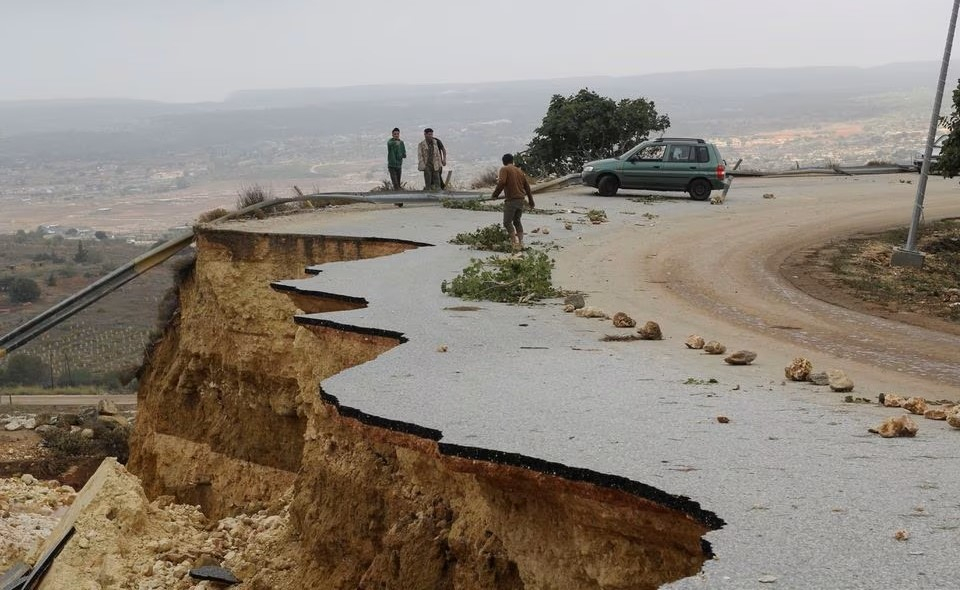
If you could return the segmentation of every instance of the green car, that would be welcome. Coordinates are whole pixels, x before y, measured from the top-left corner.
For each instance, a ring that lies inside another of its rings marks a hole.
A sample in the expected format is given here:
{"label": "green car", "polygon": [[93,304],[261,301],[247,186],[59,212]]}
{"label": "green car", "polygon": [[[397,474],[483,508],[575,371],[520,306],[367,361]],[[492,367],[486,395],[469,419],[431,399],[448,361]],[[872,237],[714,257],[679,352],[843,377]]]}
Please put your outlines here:
{"label": "green car", "polygon": [[689,138],[661,138],[641,143],[618,157],[590,162],[584,165],[581,175],[583,184],[597,188],[600,196],[614,196],[620,188],[660,191],[686,191],[694,200],[707,200],[714,189],[720,190],[726,187],[728,182],[725,172],[725,164],[716,146],[701,139]]}

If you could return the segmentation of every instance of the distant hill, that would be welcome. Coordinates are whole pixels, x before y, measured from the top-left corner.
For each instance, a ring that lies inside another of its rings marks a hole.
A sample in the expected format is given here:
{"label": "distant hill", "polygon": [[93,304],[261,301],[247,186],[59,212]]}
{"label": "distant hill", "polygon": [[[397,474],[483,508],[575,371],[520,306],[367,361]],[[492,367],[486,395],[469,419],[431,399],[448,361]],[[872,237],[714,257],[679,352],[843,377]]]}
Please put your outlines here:
{"label": "distant hill", "polygon": [[[855,67],[757,68],[665,73],[623,77],[591,77],[471,84],[394,85],[237,91],[220,103],[182,104],[126,100],[104,100],[0,102],[0,163],[26,159],[58,160],[62,159],[145,158],[172,153],[249,150],[260,143],[305,138],[378,135],[397,125],[412,139],[421,127],[434,126],[442,138],[457,137],[463,157],[523,148],[542,118],[552,94],[570,94],[585,86],[614,98],[643,96],[654,101],[659,111],[671,116],[671,133],[723,137],[814,122],[826,123],[874,117],[910,117],[922,122],[930,108],[940,64],[931,61],[862,68]],[[356,157],[379,157],[379,143],[357,139]],[[956,87],[956,75],[949,76],[949,91]]]}

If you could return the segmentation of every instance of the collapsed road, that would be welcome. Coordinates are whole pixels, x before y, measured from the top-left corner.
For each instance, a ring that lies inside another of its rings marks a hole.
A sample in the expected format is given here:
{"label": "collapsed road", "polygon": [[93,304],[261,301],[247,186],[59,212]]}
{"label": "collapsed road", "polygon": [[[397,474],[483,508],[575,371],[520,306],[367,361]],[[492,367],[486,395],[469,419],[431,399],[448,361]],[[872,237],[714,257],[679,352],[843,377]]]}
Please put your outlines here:
{"label": "collapsed road", "polygon": [[[949,365],[960,363],[957,336],[821,307],[776,275],[780,263],[793,251],[838,234],[897,225],[909,212],[910,197],[895,177],[821,179],[741,179],[722,207],[672,198],[651,203],[595,196],[582,186],[539,197],[539,204],[562,212],[523,218],[556,257],[555,285],[587,294],[588,304],[661,324],[662,341],[600,342],[616,329],[607,321],[565,315],[557,304],[514,306],[481,302],[467,306],[439,289],[478,254],[446,243],[455,234],[498,222],[498,214],[424,207],[359,207],[200,228],[196,268],[180,287],[180,307],[142,374],[130,470],[139,475],[149,496],[172,495],[215,518],[257,508],[293,490],[289,505],[303,543],[295,566],[259,579],[281,589],[309,581],[343,588],[401,579],[425,588],[444,580],[453,587],[653,588],[676,579],[670,588],[752,588],[772,581],[791,588],[953,587],[952,559],[960,528],[954,432],[942,422],[923,421],[915,439],[881,439],[866,432],[893,410],[841,402],[843,397],[808,384],[783,382],[783,367],[798,355],[810,358],[818,369],[842,368],[855,379],[857,396],[893,391],[939,399],[957,395]],[[759,354],[753,365],[734,367],[682,344],[693,332]],[[928,188],[927,219],[960,213],[953,183],[933,182]],[[57,561],[49,571],[52,581],[79,573]],[[584,221],[588,209],[606,209],[608,224]]]}

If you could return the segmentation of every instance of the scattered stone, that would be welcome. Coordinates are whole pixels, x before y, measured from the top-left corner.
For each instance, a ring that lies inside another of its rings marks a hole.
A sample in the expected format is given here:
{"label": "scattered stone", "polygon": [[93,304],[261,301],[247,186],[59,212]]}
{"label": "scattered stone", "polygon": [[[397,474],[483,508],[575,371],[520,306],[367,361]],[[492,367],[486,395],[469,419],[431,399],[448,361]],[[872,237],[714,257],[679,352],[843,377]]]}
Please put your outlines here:
{"label": "scattered stone", "polygon": [[774,199],[776,198],[774,193],[764,193],[762,197],[762,198],[767,199]]}
{"label": "scattered stone", "polygon": [[595,307],[591,306],[576,308],[575,315],[579,317],[592,318],[601,318],[605,319],[609,317],[602,309]]}
{"label": "scattered stone", "polygon": [[703,338],[698,335],[690,335],[685,342],[686,348],[695,349],[703,349],[705,342]]}
{"label": "scattered stone", "polygon": [[585,301],[583,295],[579,293],[573,293],[566,296],[564,302],[565,305],[572,305],[576,309],[580,309],[585,307]]}
{"label": "scattered stone", "polygon": [[730,418],[726,416],[721,415],[716,417],[717,422],[722,424],[726,424],[730,422]]}
{"label": "scattered stone", "polygon": [[447,345],[441,345],[437,347],[437,352],[444,353],[448,351],[448,349]]}
{"label": "scattered stone", "polygon": [[85,429],[80,430],[80,437],[86,439],[90,439],[94,438],[94,432],[92,429],[88,428],[83,428]]}
{"label": "scattered stone", "polygon": [[928,409],[923,413],[924,419],[937,420],[946,420],[948,413],[948,408],[938,407]]}
{"label": "scattered stone", "polygon": [[563,307],[563,311],[567,313],[571,313],[575,311],[575,307],[571,304],[565,304]]}
{"label": "scattered stone", "polygon": [[793,381],[807,381],[812,371],[812,364],[810,360],[802,357],[796,357],[785,369],[785,377]]}
{"label": "scattered stone", "polygon": [[543,235],[547,235],[550,234],[550,229],[547,227],[543,227],[542,229],[541,227],[541,232]]}
{"label": "scattered stone", "polygon": [[119,414],[119,410],[117,406],[113,401],[105,399],[101,399],[98,404],[97,409],[98,414],[102,416],[105,415],[109,415],[111,416]]}
{"label": "scattered stone", "polygon": [[78,414],[72,413],[61,413],[58,422],[67,425],[80,425],[82,422],[82,420]]}
{"label": "scattered stone", "polygon": [[236,584],[240,582],[230,571],[218,566],[203,566],[189,570],[189,576],[195,579],[202,580],[212,581],[228,585]]}
{"label": "scattered stone", "polygon": [[844,397],[844,403],[871,403],[870,399],[862,397],[857,397],[850,395]]}
{"label": "scattered stone", "polygon": [[875,428],[868,429],[869,432],[878,434],[882,437],[886,438],[901,437],[914,437],[918,430],[917,424],[907,415],[888,418],[885,421]]}
{"label": "scattered stone", "polygon": [[643,340],[662,340],[662,332],[659,324],[653,321],[648,321],[641,327],[637,331]]}
{"label": "scattered stone", "polygon": [[837,369],[833,369],[827,371],[829,381],[828,384],[831,389],[836,392],[851,392],[854,388],[854,382],[846,375],[844,371]]}
{"label": "scattered stone", "polygon": [[763,583],[774,583],[779,579],[775,576],[769,575],[765,575],[758,578],[758,582]]}
{"label": "scattered stone", "polygon": [[899,529],[894,534],[894,538],[899,541],[907,541],[910,537],[910,533],[904,529]]}
{"label": "scattered stone", "polygon": [[615,327],[622,328],[631,328],[636,326],[636,322],[629,316],[623,312],[618,312],[614,314],[612,321]]}
{"label": "scattered stone", "polygon": [[829,385],[829,378],[826,372],[812,372],[808,375],[807,379],[811,384],[819,386],[825,386]]}
{"label": "scattered stone", "polygon": [[949,426],[956,428],[960,428],[960,406],[954,406],[951,410],[947,411],[946,421]]}
{"label": "scattered stone", "polygon": [[881,404],[886,407],[901,407],[903,402],[904,402],[904,398],[898,395],[881,393],[878,397]]}
{"label": "scattered stone", "polygon": [[757,355],[755,352],[744,350],[740,350],[724,358],[724,361],[732,365],[747,365],[753,362]]}
{"label": "scattered stone", "polygon": [[23,474],[20,479],[24,484],[29,486],[34,484],[38,482],[35,477],[30,474]]}
{"label": "scattered stone", "polygon": [[564,228],[567,230],[572,230],[573,224],[569,222],[565,222],[564,224]]}
{"label": "scattered stone", "polygon": [[534,234],[540,233],[540,228],[538,227],[531,230],[531,233]]}
{"label": "scattered stone", "polygon": [[99,417],[99,421],[103,423],[112,424],[123,427],[129,426],[129,422],[128,419],[122,416],[107,415],[103,415]]}
{"label": "scattered stone", "polygon": [[915,415],[923,415],[927,409],[927,401],[922,397],[911,397],[904,401],[901,405],[902,408]]}
{"label": "scattered stone", "polygon": [[717,341],[713,340],[706,343],[703,347],[704,352],[708,354],[718,355],[726,352],[726,346]]}
{"label": "scattered stone", "polygon": [[634,341],[644,339],[638,334],[614,334],[612,335],[604,335],[601,339],[601,341],[613,342],[620,341]]}

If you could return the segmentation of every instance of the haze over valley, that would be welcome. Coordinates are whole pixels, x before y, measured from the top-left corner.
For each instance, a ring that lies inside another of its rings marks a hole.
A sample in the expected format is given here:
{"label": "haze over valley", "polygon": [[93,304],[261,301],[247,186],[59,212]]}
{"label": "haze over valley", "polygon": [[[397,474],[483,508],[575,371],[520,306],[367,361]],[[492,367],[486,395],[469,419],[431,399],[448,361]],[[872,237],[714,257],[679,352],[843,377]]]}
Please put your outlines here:
{"label": "haze over valley", "polygon": [[[584,86],[615,99],[645,97],[672,120],[667,135],[703,137],[718,143],[728,163],[743,158],[743,168],[774,171],[800,166],[861,165],[873,160],[908,164],[926,137],[939,63],[931,61],[871,67],[826,67],[716,70],[621,77],[596,77],[476,84],[396,85],[237,91],[221,102],[177,103],[114,99],[0,102],[0,201],[5,213],[0,220],[0,233],[35,228],[40,224],[86,227],[152,238],[170,227],[192,223],[198,213],[220,206],[232,207],[240,187],[257,183],[272,189],[277,196],[289,195],[294,184],[306,191],[368,191],[385,180],[384,143],[392,127],[400,126],[410,154],[403,173],[410,189],[423,184],[416,170],[415,147],[425,126],[433,127],[448,147],[454,184],[466,188],[479,173],[497,165],[501,153],[523,151],[541,120],[553,94],[571,95]],[[957,77],[948,77],[948,98]]]}

